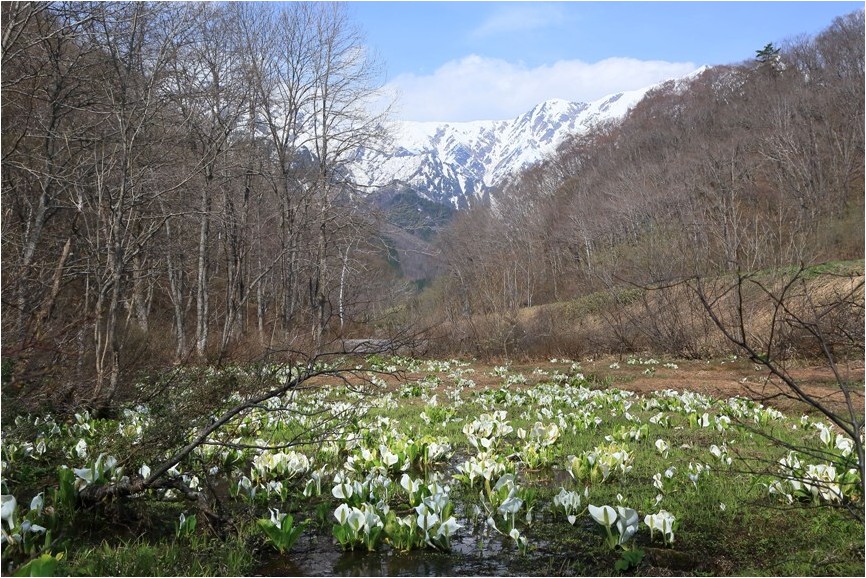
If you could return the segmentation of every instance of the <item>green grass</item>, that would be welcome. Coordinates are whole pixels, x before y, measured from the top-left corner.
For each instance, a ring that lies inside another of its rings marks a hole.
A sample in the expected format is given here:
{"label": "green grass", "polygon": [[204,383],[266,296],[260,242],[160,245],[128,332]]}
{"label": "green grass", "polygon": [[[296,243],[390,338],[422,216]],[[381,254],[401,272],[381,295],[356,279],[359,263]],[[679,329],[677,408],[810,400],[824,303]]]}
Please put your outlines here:
{"label": "green grass", "polygon": [[[624,505],[638,511],[642,525],[630,545],[647,553],[633,573],[640,575],[860,575],[863,569],[863,526],[842,509],[799,503],[789,506],[768,495],[764,470],[773,471],[786,450],[734,424],[724,432],[711,427],[695,427],[681,407],[688,406],[715,419],[726,406],[702,396],[668,398],[659,393],[643,397],[622,393],[608,377],[585,380],[572,376],[567,384],[542,383],[530,388],[520,386],[464,388],[457,403],[452,402],[456,377],[442,369],[416,395],[355,397],[336,387],[309,402],[319,409],[330,400],[379,402],[362,418],[352,420],[348,432],[375,451],[384,432],[376,418],[388,417],[396,435],[412,438],[448,438],[454,456],[432,467],[451,488],[451,498],[460,513],[461,536],[472,536],[479,556],[495,554],[504,573],[532,575],[615,575],[614,565],[623,554],[604,545],[601,528],[583,511],[573,526],[551,503],[561,487],[581,493],[583,505]],[[290,490],[284,501],[260,491],[253,503],[221,494],[221,511],[232,521],[219,539],[201,524],[190,539],[174,538],[174,522],[191,504],[144,501],[131,503],[133,516],[125,515],[119,503],[76,516],[69,535],[56,546],[66,552],[58,571],[72,575],[250,575],[266,565],[274,555],[255,525],[256,518],[267,517],[269,507],[292,513],[298,522],[310,518],[303,555],[290,551],[284,556],[300,561],[314,550],[335,551],[330,560],[340,557],[330,533],[337,501],[331,494],[333,475],[350,455],[359,455],[360,448],[350,445],[335,454],[315,444],[293,447],[314,459],[313,467],[329,466],[321,497],[302,496],[306,476],[284,481]],[[512,431],[497,441],[497,454],[508,457],[520,487],[535,491],[533,524],[519,523],[520,532],[530,541],[526,555],[520,554],[512,541],[485,530],[485,513],[479,519],[471,512],[479,503],[479,483],[471,488],[452,478],[458,464],[477,452],[469,443],[463,429],[481,415],[504,409]],[[575,480],[567,473],[570,456],[578,456],[610,443],[606,438],[641,426],[642,438],[616,441],[633,455],[631,470],[603,481]],[[560,435],[552,447],[551,463],[529,471],[518,459],[526,444],[517,436],[520,429],[529,432],[535,422],[560,424]],[[804,428],[794,419],[769,420],[762,428],[786,443],[820,447],[815,428]],[[24,504],[35,489],[19,482],[35,478],[32,464],[40,464],[40,479],[52,470],[33,457],[10,460],[11,488]],[[662,508],[672,513],[678,521],[673,548],[651,540],[642,518]],[[285,420],[247,434],[250,442],[256,437],[282,441],[299,434],[299,421]],[[652,476],[675,466],[674,478],[666,480],[661,503]],[[719,462],[708,449],[725,442],[734,461],[731,466]],[[403,513],[412,512],[396,488],[400,473],[391,476],[395,488],[390,506]],[[690,463],[710,465],[694,484],[688,477]],[[63,459],[60,450],[74,441],[72,436],[46,454],[53,463]],[[250,471],[247,462],[227,482],[229,486]],[[183,467],[205,473],[210,464],[193,462]],[[659,438],[670,446],[665,457],[654,447]],[[669,418],[669,426],[649,421],[660,412]],[[466,552],[443,555],[468,564]],[[121,532],[118,520],[136,520]],[[601,418],[601,424],[583,421],[584,415]],[[412,467],[410,476],[421,477],[426,473]],[[102,422],[99,431],[112,429]]]}
{"label": "green grass", "polygon": [[253,556],[246,539],[236,535],[221,540],[199,534],[190,540],[158,540],[143,538],[116,541],[106,538],[101,544],[71,549],[70,555],[64,557],[58,570],[58,575],[87,576],[233,576],[248,575],[255,567]]}
{"label": "green grass", "polygon": [[[844,276],[864,274],[864,259],[854,259],[856,260],[832,261],[805,266],[802,270],[801,277],[807,280],[814,279],[825,275]],[[781,276],[790,276],[801,270],[800,266],[794,265],[778,269],[764,270],[757,273],[762,277],[768,277],[773,278]]]}

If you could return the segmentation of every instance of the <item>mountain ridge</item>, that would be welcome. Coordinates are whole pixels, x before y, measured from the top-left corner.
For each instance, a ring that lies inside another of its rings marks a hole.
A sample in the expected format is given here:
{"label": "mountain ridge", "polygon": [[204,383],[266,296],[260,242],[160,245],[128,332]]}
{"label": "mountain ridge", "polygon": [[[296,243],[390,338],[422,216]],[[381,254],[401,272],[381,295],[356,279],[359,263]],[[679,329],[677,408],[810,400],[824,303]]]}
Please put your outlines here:
{"label": "mountain ridge", "polygon": [[[588,103],[574,102],[556,98],[546,100],[513,119],[454,122],[408,121],[394,121],[391,127],[394,135],[393,147],[388,151],[360,150],[349,169],[357,183],[373,189],[410,186],[421,198],[460,209],[488,200],[491,193],[508,178],[537,163],[553,153],[566,138],[586,132],[599,123],[622,118],[650,91],[663,83],[609,95]],[[667,81],[687,82],[707,68],[702,67],[685,76]]]}

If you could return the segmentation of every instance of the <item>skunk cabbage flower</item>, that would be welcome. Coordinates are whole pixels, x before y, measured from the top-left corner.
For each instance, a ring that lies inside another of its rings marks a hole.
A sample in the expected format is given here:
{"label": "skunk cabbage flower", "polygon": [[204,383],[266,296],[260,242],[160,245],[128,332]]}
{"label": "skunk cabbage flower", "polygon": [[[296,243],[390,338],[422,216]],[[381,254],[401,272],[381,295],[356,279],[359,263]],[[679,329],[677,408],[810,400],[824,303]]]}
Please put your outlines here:
{"label": "skunk cabbage flower", "polygon": [[383,523],[380,517],[373,506],[367,503],[363,504],[363,510],[365,526],[369,529],[376,527],[383,527]]}
{"label": "skunk cabbage flower", "polygon": [[351,510],[347,504],[343,503],[335,510],[334,515],[337,520],[341,525],[345,524],[351,512]]}
{"label": "skunk cabbage flower", "polygon": [[74,447],[74,450],[79,458],[87,458],[87,451],[88,447],[86,442],[84,439],[80,439]]}
{"label": "skunk cabbage flower", "polygon": [[417,518],[417,526],[426,533],[430,531],[440,520],[438,514],[429,511],[426,505],[422,503],[422,504],[415,508],[418,515]]}
{"label": "skunk cabbage flower", "polygon": [[353,507],[347,518],[346,523],[357,535],[366,525],[366,517],[363,511]]}
{"label": "skunk cabbage flower", "polygon": [[449,501],[448,497],[443,491],[424,498],[423,503],[427,506],[429,510],[440,514]]}
{"label": "skunk cabbage flower", "polygon": [[400,480],[400,484],[403,489],[406,490],[407,494],[413,495],[420,489],[421,485],[421,480],[413,480],[408,474],[404,473]]}
{"label": "skunk cabbage flower", "polygon": [[607,505],[599,507],[590,504],[588,507],[589,512],[592,518],[598,523],[608,528],[617,520],[617,512],[612,507]]}
{"label": "skunk cabbage flower", "polygon": [[43,492],[38,493],[31,501],[30,506],[30,510],[36,510],[37,514],[41,514],[44,504]]}
{"label": "skunk cabbage flower", "polygon": [[639,518],[637,513],[634,509],[618,506],[617,509],[619,516],[616,523],[620,536],[618,543],[622,544],[628,541],[637,531],[639,522]]}
{"label": "skunk cabbage flower", "polygon": [[332,489],[332,493],[335,498],[342,499],[350,499],[354,492],[352,484],[344,482],[337,485]]}
{"label": "skunk cabbage flower", "polygon": [[665,543],[672,544],[674,540],[673,527],[675,520],[674,516],[664,510],[660,510],[657,514],[653,514],[645,516],[644,523],[651,529],[651,540],[653,533],[657,530],[661,532]]}
{"label": "skunk cabbage flower", "polygon": [[499,512],[504,516],[509,515],[507,514],[515,515],[518,510],[519,510],[523,503],[522,499],[516,496],[511,495],[505,499],[499,507]]}
{"label": "skunk cabbage flower", "polygon": [[437,532],[437,537],[444,537],[447,539],[451,537],[458,529],[462,527],[456,520],[452,515],[447,520],[443,521],[439,528]]}
{"label": "skunk cabbage flower", "polygon": [[10,530],[14,527],[14,514],[17,506],[17,502],[14,496],[10,494],[5,494],[0,497],[0,503],[3,503],[0,507],[0,517],[4,523],[5,521]]}

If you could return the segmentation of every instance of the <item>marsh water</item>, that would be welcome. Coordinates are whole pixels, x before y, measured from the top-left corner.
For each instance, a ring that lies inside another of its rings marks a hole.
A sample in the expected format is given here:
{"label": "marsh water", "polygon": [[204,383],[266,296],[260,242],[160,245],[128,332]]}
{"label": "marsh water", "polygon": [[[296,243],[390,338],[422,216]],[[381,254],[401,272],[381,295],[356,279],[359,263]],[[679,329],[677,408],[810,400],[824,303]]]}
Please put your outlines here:
{"label": "marsh water", "polygon": [[[362,550],[343,552],[329,535],[302,536],[288,554],[280,555],[275,552],[258,569],[255,575],[264,576],[509,576],[558,576],[597,575],[599,567],[613,569],[614,555],[608,560],[594,559],[580,543],[588,537],[578,529],[574,536],[562,535],[544,540],[534,539],[527,554],[520,554],[509,538],[498,536],[482,536],[484,532],[464,532],[454,537],[451,552],[440,552],[428,549],[399,552],[384,546],[373,552]],[[683,553],[665,549],[652,548],[643,543],[648,567],[654,567],[664,575],[690,573],[696,568],[696,561]],[[592,531],[591,526],[581,530]]]}
{"label": "marsh water", "polygon": [[544,576],[573,574],[576,552],[567,552],[574,546],[551,547],[550,543],[536,540],[527,554],[521,555],[510,538],[496,536],[483,539],[476,533],[464,533],[454,537],[451,552],[440,552],[428,549],[399,552],[384,546],[373,552],[362,550],[342,551],[329,536],[302,537],[289,553],[282,556],[276,553],[259,568],[257,574],[263,576],[478,576],[537,575]]}
{"label": "marsh water", "polygon": [[291,552],[283,556],[277,555],[260,568],[260,574],[266,576],[421,576],[510,575],[508,560],[510,556],[504,555],[502,543],[498,540],[491,540],[479,548],[478,540],[472,535],[465,535],[452,542],[452,552],[439,552],[425,549],[402,553],[383,547],[373,553],[361,550],[343,552],[328,536],[315,537],[299,540]]}
{"label": "marsh water", "polygon": [[424,549],[400,552],[382,544],[376,551],[369,552],[362,548],[354,551],[343,551],[330,534],[323,531],[306,532],[285,556],[273,551],[258,569],[257,574],[263,576],[449,576],[572,575],[581,555],[578,543],[594,530],[591,520],[572,528],[574,535],[551,536],[553,516],[544,513],[527,530],[531,548],[522,555],[511,538],[497,534],[486,526],[483,520],[472,521],[463,516],[459,521],[463,526],[452,538],[450,553]]}

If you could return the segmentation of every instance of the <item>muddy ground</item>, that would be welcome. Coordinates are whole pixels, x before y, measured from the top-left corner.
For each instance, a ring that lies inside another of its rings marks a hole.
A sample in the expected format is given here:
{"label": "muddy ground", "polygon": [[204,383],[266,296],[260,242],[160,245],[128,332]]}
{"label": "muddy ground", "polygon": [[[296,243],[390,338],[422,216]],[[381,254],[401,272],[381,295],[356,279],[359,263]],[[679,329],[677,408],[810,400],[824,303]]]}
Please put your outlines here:
{"label": "muddy ground", "polygon": [[[556,369],[564,373],[569,371],[573,362],[579,363],[581,372],[598,386],[608,386],[640,393],[666,389],[689,390],[719,398],[739,396],[748,397],[792,415],[799,413],[816,414],[816,410],[796,398],[790,387],[767,371],[765,367],[744,359],[690,360],[672,360],[658,358],[659,364],[627,364],[627,357],[605,357],[574,360],[546,360],[513,362],[508,365],[509,371],[522,373],[527,379],[526,386],[514,385],[510,387],[529,387],[549,378],[532,373],[536,368],[551,373]],[[852,408],[861,415],[864,411],[864,366],[863,361],[838,367],[840,381],[829,366],[798,361],[785,364],[784,369],[802,391],[831,410],[847,412],[846,400],[841,382],[847,387]],[[505,365],[506,361],[494,362],[471,362],[475,372],[464,376],[473,380],[477,387],[502,387],[504,379],[493,374],[494,367]],[[428,373],[419,372],[387,377],[386,382],[394,385],[424,378]],[[664,367],[663,363],[674,363],[678,369]]]}

